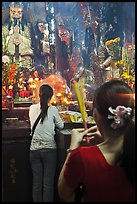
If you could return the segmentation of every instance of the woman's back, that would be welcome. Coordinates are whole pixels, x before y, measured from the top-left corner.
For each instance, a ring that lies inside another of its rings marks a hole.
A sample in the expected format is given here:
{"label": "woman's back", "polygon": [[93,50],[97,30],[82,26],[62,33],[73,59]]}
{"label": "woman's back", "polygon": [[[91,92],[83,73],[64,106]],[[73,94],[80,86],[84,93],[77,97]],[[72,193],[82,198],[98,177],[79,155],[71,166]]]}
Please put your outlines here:
{"label": "woman's back", "polygon": [[[64,124],[60,117],[60,116],[56,107],[54,106],[50,106],[47,111],[47,115],[44,120],[42,124],[40,120],[39,123],[38,123],[33,136],[30,149],[33,150],[39,149],[47,147],[54,148],[56,148],[56,144],[54,139],[55,131],[55,127],[57,127],[61,129],[64,127]],[[35,104],[30,107],[30,113],[29,113],[31,121],[31,124],[35,124],[34,123],[37,117],[35,116],[40,114],[40,104]]]}
{"label": "woman's back", "polygon": [[[133,202],[134,200],[134,191],[128,179],[124,169],[119,166],[113,166],[108,163],[100,150],[97,146],[94,146],[90,147],[79,147],[72,152],[68,161],[67,166],[65,172],[65,177],[70,186],[74,186],[80,183],[84,184],[85,190],[83,197],[85,202]],[[69,173],[71,168],[73,172],[73,176],[75,179],[75,181],[72,181],[67,172],[67,169],[69,169]],[[73,160],[73,162],[70,161]]]}

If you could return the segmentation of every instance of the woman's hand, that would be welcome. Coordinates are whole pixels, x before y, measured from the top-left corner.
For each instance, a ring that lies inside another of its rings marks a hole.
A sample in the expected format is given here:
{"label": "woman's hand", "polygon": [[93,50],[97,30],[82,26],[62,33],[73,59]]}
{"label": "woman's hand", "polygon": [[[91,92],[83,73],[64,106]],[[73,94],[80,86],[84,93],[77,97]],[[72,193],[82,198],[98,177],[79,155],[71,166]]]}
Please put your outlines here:
{"label": "woman's hand", "polygon": [[[96,125],[94,126],[93,126],[90,128],[89,129],[90,133],[89,131],[89,134],[86,135],[90,138],[89,139],[96,143],[100,143],[104,141],[104,139],[97,127]],[[83,141],[86,141],[85,137],[84,136]]]}
{"label": "woman's hand", "polygon": [[81,141],[86,141],[86,140],[87,135],[90,140],[100,140],[102,143],[103,139],[103,138],[97,127],[98,126],[93,126],[89,128],[85,130],[86,129],[82,128],[72,129],[71,139],[70,148],[70,149],[74,149],[78,147],[79,146]]}

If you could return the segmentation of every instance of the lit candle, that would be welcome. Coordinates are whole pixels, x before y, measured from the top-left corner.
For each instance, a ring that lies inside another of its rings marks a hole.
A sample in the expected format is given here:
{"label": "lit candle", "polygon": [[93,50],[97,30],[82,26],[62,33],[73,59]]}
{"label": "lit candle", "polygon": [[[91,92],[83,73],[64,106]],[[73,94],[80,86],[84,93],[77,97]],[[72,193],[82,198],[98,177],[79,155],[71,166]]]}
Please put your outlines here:
{"label": "lit candle", "polygon": [[9,89],[13,89],[13,86],[11,85],[10,84]]}
{"label": "lit candle", "polygon": [[33,82],[33,78],[31,78],[33,77],[29,78],[28,82],[31,83]]}
{"label": "lit candle", "polygon": [[34,80],[37,81],[40,79],[36,77]]}
{"label": "lit candle", "polygon": [[57,93],[56,95],[57,97],[61,97],[62,94],[61,93]]}

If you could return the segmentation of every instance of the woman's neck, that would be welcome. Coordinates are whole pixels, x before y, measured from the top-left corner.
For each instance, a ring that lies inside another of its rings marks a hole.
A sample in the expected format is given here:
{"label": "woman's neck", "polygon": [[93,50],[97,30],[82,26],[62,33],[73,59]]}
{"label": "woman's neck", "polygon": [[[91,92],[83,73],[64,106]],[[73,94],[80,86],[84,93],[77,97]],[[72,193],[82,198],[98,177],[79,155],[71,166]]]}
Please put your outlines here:
{"label": "woman's neck", "polygon": [[106,136],[106,134],[102,134],[104,135],[103,139],[104,137],[104,141],[101,143],[97,145],[100,146],[105,146],[110,148],[111,149],[116,148],[120,148],[121,146],[122,144],[123,146],[123,135],[119,135],[118,137],[118,135]]}
{"label": "woman's neck", "polygon": [[108,163],[112,165],[116,165],[119,161],[121,157],[123,150],[123,135],[117,136],[114,135],[110,137],[104,137],[104,142],[101,143],[97,145],[101,151],[108,162]]}

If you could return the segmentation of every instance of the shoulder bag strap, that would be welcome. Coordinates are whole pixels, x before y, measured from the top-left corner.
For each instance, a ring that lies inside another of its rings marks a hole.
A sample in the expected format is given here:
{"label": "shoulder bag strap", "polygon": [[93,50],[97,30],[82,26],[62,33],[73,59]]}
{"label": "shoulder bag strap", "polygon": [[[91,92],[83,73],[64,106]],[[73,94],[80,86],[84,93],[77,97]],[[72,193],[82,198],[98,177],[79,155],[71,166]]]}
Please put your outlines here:
{"label": "shoulder bag strap", "polygon": [[32,136],[33,136],[35,129],[41,117],[41,113],[40,113],[34,124],[32,128],[31,135]]}

